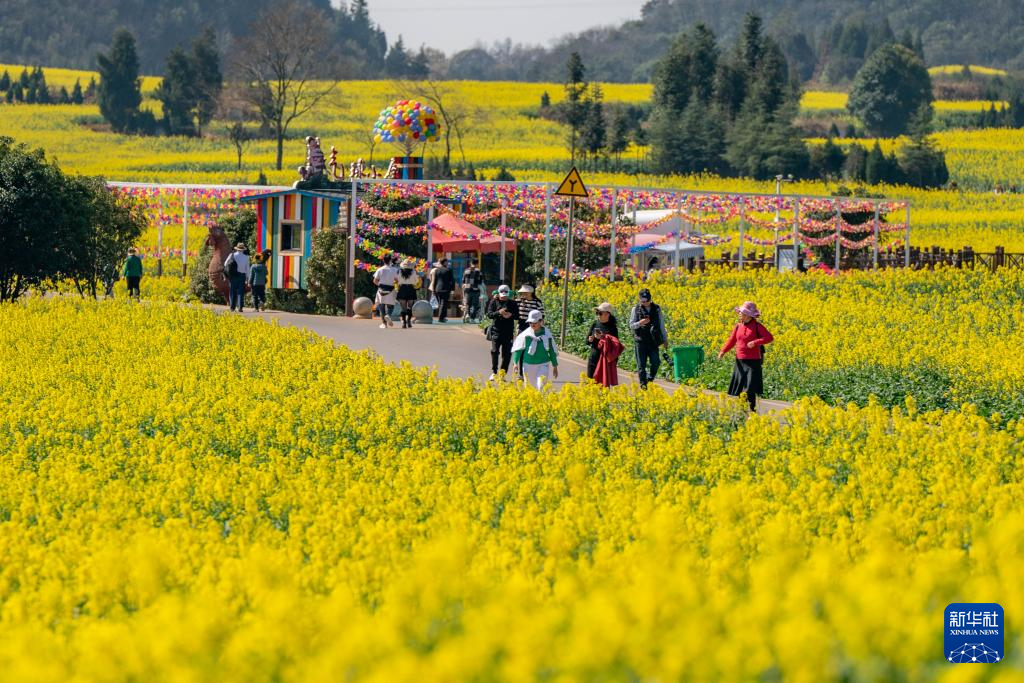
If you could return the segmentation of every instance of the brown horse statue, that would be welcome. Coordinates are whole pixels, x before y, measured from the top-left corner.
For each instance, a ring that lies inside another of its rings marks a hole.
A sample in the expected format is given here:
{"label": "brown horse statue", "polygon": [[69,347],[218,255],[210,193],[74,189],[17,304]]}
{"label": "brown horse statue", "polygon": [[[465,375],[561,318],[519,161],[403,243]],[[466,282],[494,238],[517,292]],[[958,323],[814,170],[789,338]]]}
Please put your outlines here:
{"label": "brown horse statue", "polygon": [[210,286],[222,296],[226,305],[229,303],[229,283],[225,273],[224,263],[233,250],[225,231],[220,226],[214,225],[209,227],[205,245],[212,248],[213,253],[208,268],[208,275]]}

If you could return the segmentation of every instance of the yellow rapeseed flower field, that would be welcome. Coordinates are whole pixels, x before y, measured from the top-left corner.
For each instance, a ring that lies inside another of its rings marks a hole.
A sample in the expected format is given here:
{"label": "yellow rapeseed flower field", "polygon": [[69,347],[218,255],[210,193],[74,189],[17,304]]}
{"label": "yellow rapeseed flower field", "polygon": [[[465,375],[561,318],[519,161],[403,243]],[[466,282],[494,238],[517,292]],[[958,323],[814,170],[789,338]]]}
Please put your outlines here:
{"label": "yellow rapeseed flower field", "polygon": [[925,415],[909,400],[905,409],[835,408],[804,400],[783,420],[745,416],[737,406],[709,398],[576,387],[544,395],[444,379],[338,348],[301,332],[174,305],[41,300],[0,307],[0,453],[0,672],[16,681],[245,680],[261,681],[636,680],[954,680],[976,672],[950,669],[943,652],[943,606],[954,601],[998,601],[1007,613],[1009,657],[994,672],[1008,677],[1019,664],[1024,547],[1021,459],[1024,423],[997,428],[971,410]]}

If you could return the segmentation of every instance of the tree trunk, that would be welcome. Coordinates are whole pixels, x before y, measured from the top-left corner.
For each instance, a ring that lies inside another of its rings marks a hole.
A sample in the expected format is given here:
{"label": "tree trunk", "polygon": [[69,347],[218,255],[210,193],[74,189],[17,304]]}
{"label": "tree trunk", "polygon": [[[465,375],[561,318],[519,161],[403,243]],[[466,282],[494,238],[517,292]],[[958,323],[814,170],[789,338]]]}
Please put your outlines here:
{"label": "tree trunk", "polygon": [[277,145],[276,170],[282,170],[283,162],[283,150],[284,132],[279,125],[276,130],[277,138]]}

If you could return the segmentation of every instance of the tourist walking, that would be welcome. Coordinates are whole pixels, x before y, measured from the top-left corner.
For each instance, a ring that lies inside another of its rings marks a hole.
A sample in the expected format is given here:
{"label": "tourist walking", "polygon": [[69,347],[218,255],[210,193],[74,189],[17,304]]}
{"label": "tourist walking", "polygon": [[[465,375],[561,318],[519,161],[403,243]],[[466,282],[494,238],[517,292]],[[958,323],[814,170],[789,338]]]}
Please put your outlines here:
{"label": "tourist walking", "polygon": [[373,282],[377,289],[375,297],[375,304],[381,319],[380,329],[386,329],[394,325],[390,314],[396,303],[397,298],[396,285],[399,275],[399,270],[392,265],[392,256],[385,256],[383,264],[375,273],[373,277]]}
{"label": "tourist walking", "polygon": [[141,296],[140,284],[143,273],[143,266],[141,258],[138,255],[138,250],[134,247],[128,248],[128,255],[125,264],[124,271],[129,297],[134,297],[138,300]]}
{"label": "tourist walking", "polygon": [[417,292],[420,287],[420,276],[414,271],[415,265],[413,261],[407,259],[401,262],[397,283],[397,298],[401,308],[402,329],[412,328],[412,308],[417,299]]}
{"label": "tourist walking", "polygon": [[250,269],[249,278],[249,282],[252,294],[253,306],[256,311],[265,310],[266,294],[266,288],[268,276],[268,269],[264,262],[265,256],[261,253],[257,252],[253,257],[253,262]]}
{"label": "tourist walking", "polygon": [[754,302],[747,301],[733,310],[739,315],[739,321],[734,327],[728,339],[718,354],[719,360],[734,347],[736,359],[733,374],[728,391],[729,396],[739,396],[745,392],[751,411],[756,411],[756,397],[763,394],[763,377],[762,366],[766,344],[771,343],[774,338],[759,320],[761,314]]}
{"label": "tourist walking", "polygon": [[244,307],[244,299],[246,283],[250,267],[250,263],[245,244],[240,241],[235,247],[233,252],[226,259],[224,265],[226,275],[229,281],[229,303],[231,311],[242,312]]}
{"label": "tourist walking", "polygon": [[594,309],[596,318],[591,324],[586,341],[591,350],[588,358],[587,377],[593,379],[601,354],[598,344],[602,335],[609,335],[619,340],[619,333],[616,319],[613,313],[613,308],[609,302],[603,302]]}
{"label": "tourist walking", "polygon": [[519,288],[518,292],[519,296],[516,300],[519,310],[518,330],[520,334],[529,327],[528,318],[531,311],[538,310],[543,315],[545,311],[543,304],[540,299],[535,296],[535,289],[532,285],[524,284]]}
{"label": "tourist walking", "polygon": [[658,352],[659,345],[667,348],[667,335],[662,312],[659,306],[653,302],[649,288],[644,288],[638,292],[638,302],[633,308],[630,315],[629,326],[633,333],[637,369],[641,388],[646,389],[649,382],[656,378],[660,363]]}
{"label": "tourist walking", "polygon": [[491,362],[492,372],[489,379],[493,381],[499,377],[499,354],[500,356],[500,371],[507,375],[511,359],[511,347],[516,335],[516,322],[518,318],[518,307],[516,301],[510,298],[510,288],[506,285],[501,285],[498,289],[495,296],[488,304],[486,315],[492,321],[487,330],[487,338],[491,343]]}
{"label": "tourist walking", "polygon": [[454,276],[450,268],[448,259],[444,258],[439,263],[430,273],[429,280],[429,290],[432,296],[436,299],[438,306],[438,323],[444,323],[447,319],[447,310],[451,293],[454,289]]}
{"label": "tourist walking", "polygon": [[617,337],[609,333],[606,333],[600,328],[596,333],[599,358],[593,377],[594,381],[608,388],[618,385],[617,364],[619,358],[625,347]]}
{"label": "tourist walking", "polygon": [[532,310],[527,318],[528,327],[517,336],[512,348],[513,362],[526,385],[540,390],[548,380],[549,374],[554,378],[558,378],[558,368],[557,349],[553,335],[544,325],[544,314],[539,310]]}
{"label": "tourist walking", "polygon": [[462,281],[464,308],[464,321],[472,323],[479,322],[480,316],[480,304],[481,288],[483,284],[483,278],[482,273],[477,267],[477,263],[475,260],[470,262],[468,267],[463,274]]}

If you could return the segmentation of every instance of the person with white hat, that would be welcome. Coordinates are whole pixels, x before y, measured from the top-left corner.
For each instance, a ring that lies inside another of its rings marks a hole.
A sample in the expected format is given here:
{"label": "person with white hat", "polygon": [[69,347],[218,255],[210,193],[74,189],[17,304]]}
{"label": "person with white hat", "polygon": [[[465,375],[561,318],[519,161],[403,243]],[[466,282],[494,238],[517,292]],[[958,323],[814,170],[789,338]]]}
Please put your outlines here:
{"label": "person with white hat", "polygon": [[587,377],[593,379],[600,359],[601,353],[599,347],[599,342],[604,335],[609,335],[618,339],[619,333],[617,324],[612,305],[608,302],[603,302],[593,309],[596,317],[589,329],[586,341],[591,350],[588,358]]}
{"label": "person with white hat", "polygon": [[245,290],[250,264],[246,245],[240,241],[235,247],[233,252],[227,257],[224,264],[225,274],[229,281],[229,302],[231,311],[243,312]]}
{"label": "person with white hat", "polygon": [[397,298],[401,308],[402,328],[407,329],[412,327],[412,307],[417,299],[417,293],[420,287],[420,277],[415,271],[415,263],[410,259],[406,259],[401,262],[399,274],[397,280]]}
{"label": "person with white hat", "polygon": [[381,320],[380,328],[385,329],[394,325],[390,314],[396,303],[396,285],[399,275],[399,270],[392,265],[392,255],[386,255],[383,264],[376,272],[373,277],[374,285],[378,287],[375,297],[375,301]]}
{"label": "person with white hat", "polygon": [[493,381],[499,377],[499,353],[500,355],[500,372],[507,373],[510,365],[512,343],[515,336],[515,324],[518,317],[518,307],[516,301],[510,298],[511,291],[507,285],[502,285],[496,290],[496,295],[488,304],[486,315],[492,322],[486,329],[486,335],[491,344],[491,360],[492,372],[489,379]]}
{"label": "person with white hat", "polygon": [[535,296],[535,289],[532,285],[524,284],[518,290],[519,296],[516,300],[519,310],[519,332],[521,333],[527,329],[529,325],[527,319],[530,313],[535,310],[539,310],[543,316],[545,312],[543,304],[540,299]]}
{"label": "person with white hat", "polygon": [[532,310],[527,317],[528,328],[518,335],[512,347],[513,361],[526,385],[541,389],[548,380],[549,373],[553,378],[558,378],[558,368],[557,349],[553,335],[544,325],[544,314],[538,310]]}
{"label": "person with white hat", "polygon": [[722,359],[728,351],[735,347],[736,360],[733,374],[728,391],[730,396],[739,396],[745,392],[751,411],[756,411],[756,398],[763,393],[763,377],[762,368],[765,346],[773,341],[773,336],[758,320],[761,314],[754,302],[748,301],[733,310],[739,315],[739,322],[734,327],[727,341],[718,354],[718,358]]}

